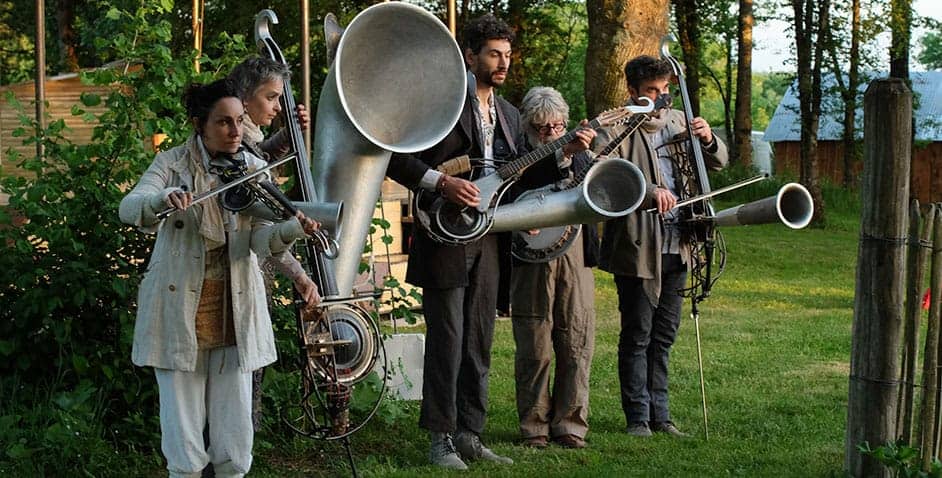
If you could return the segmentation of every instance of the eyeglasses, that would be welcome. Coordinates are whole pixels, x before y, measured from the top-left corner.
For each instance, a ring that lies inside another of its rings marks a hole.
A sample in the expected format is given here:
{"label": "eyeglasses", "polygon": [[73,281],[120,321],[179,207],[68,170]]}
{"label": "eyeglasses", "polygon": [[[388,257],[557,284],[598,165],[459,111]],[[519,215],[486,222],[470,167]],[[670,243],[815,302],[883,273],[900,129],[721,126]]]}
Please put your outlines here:
{"label": "eyeglasses", "polygon": [[555,132],[557,133],[565,131],[566,124],[562,122],[555,123],[551,123],[539,125],[535,124],[530,125],[541,134],[548,134],[551,132]]}

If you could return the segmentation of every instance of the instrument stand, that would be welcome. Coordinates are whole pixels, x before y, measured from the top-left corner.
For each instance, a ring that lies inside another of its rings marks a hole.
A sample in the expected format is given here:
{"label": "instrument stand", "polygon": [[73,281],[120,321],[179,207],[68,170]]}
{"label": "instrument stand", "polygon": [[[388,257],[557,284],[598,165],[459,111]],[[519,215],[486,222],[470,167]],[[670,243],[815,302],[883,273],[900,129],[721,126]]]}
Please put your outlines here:
{"label": "instrument stand", "polygon": [[699,322],[700,317],[696,297],[692,301],[692,310],[691,315],[694,321],[697,350],[697,355],[699,374],[703,419],[703,428],[705,441],[709,439],[708,419],[705,388],[705,383],[703,369],[703,365],[701,341]]}
{"label": "instrument stand", "polygon": [[352,474],[352,478],[358,478],[358,474],[351,448],[349,436],[343,438],[343,444],[345,449]]}

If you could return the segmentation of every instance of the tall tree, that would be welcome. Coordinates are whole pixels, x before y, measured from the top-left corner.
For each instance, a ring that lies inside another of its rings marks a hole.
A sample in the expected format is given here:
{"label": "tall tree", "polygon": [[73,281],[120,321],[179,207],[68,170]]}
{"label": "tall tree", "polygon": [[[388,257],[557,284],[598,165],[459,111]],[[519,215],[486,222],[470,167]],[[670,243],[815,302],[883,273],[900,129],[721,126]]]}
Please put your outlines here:
{"label": "tall tree", "polygon": [[752,32],[754,21],[752,0],[739,0],[739,4],[737,44],[738,57],[737,68],[737,87],[735,103],[735,117],[734,124],[735,134],[733,142],[735,146],[734,160],[745,167],[752,164],[752,145],[751,141],[752,123],[751,101],[752,93]]}
{"label": "tall tree", "polygon": [[928,69],[942,69],[942,33],[938,32],[927,32],[920,40],[920,44],[922,48],[921,52],[917,55],[917,59]]}
{"label": "tall tree", "polygon": [[911,0],[891,0],[891,6],[890,25],[892,34],[891,38],[890,55],[890,77],[909,79],[910,39],[911,41],[912,15]]}
{"label": "tall tree", "polygon": [[74,72],[79,71],[79,61],[77,51],[77,36],[75,31],[76,7],[76,0],[58,0],[57,19],[57,23],[59,55],[59,61],[63,71]]}
{"label": "tall tree", "polygon": [[622,104],[628,96],[623,69],[628,60],[641,54],[658,55],[659,42],[668,30],[669,0],[586,0],[589,29],[589,39],[585,65],[585,93],[588,116],[593,117],[605,109]]}
{"label": "tall tree", "polygon": [[[801,137],[800,146],[800,180],[810,190],[814,203],[814,222],[820,222],[824,216],[822,195],[817,164],[817,140],[820,106],[820,61],[814,61],[815,52],[820,53],[820,47],[813,49],[816,35],[815,10],[815,0],[791,0],[794,17],[799,100],[800,106]],[[828,0],[821,0],[821,10],[827,12]]]}
{"label": "tall tree", "polygon": [[700,76],[701,50],[699,13],[697,0],[673,0],[674,8],[674,14],[679,36],[679,40],[683,56],[683,61],[686,66],[685,75],[691,110],[694,116],[700,116]]}

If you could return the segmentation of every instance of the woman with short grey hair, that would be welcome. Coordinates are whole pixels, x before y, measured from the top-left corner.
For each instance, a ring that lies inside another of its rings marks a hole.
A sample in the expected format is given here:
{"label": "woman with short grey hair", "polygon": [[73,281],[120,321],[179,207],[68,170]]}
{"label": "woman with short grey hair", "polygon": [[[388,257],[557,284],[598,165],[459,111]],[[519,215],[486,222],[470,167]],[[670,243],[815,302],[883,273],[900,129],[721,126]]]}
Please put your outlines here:
{"label": "woman with short grey hair", "polygon": [[[511,311],[514,336],[516,344],[515,360],[516,399],[520,431],[526,446],[545,449],[549,439],[566,448],[583,448],[588,427],[589,374],[594,345],[594,278],[591,267],[597,264],[598,239],[594,225],[583,225],[576,240],[563,255],[544,263],[515,262],[511,278]],[[554,141],[565,133],[569,114],[569,107],[559,92],[551,87],[534,87],[525,95],[520,109],[530,146],[534,148]],[[557,164],[567,166],[577,175],[591,165],[591,157],[584,150],[571,158],[557,156]],[[554,374],[551,368],[554,352],[556,361]],[[528,234],[541,234],[538,229]]]}

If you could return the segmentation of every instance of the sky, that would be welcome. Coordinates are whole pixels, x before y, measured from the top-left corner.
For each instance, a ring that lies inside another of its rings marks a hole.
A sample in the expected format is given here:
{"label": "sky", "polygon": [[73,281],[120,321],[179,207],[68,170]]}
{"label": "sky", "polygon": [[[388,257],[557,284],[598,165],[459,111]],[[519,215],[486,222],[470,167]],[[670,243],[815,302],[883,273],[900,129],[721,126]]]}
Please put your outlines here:
{"label": "sky", "polygon": [[[791,37],[790,22],[775,20],[769,20],[756,25],[754,29],[754,50],[752,59],[754,72],[785,71],[794,71],[794,42]],[[913,0],[912,4],[915,12],[920,15],[929,17],[942,21],[942,0]],[[918,52],[918,41],[926,30],[913,28],[911,56],[912,60],[911,69],[915,71],[925,70],[924,66],[915,61],[915,56]],[[890,42],[890,36],[888,32],[878,37],[879,45],[883,46],[886,67],[888,70],[888,46]]]}

